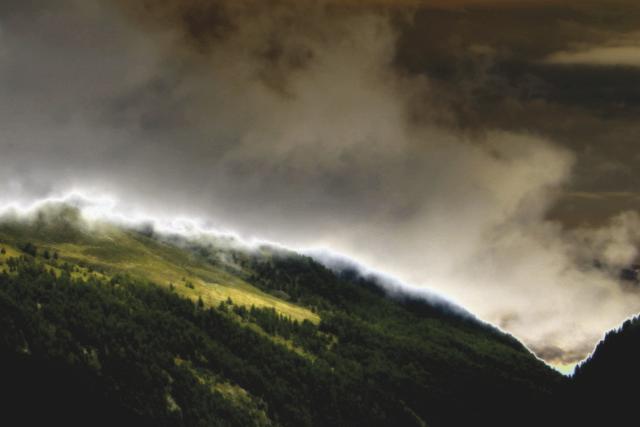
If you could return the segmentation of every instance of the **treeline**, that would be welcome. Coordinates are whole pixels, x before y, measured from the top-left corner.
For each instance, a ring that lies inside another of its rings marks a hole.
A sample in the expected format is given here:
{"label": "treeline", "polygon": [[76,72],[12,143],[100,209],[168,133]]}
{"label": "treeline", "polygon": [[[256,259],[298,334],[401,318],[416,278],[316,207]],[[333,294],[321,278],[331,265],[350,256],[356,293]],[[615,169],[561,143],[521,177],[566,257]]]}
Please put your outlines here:
{"label": "treeline", "polygon": [[286,340],[291,340],[294,345],[315,354],[321,353],[327,350],[331,342],[331,336],[321,333],[318,328],[310,321],[306,319],[301,322],[280,314],[273,307],[264,307],[258,308],[252,305],[248,310],[245,306],[239,305],[234,305],[230,298],[225,302],[221,302],[217,308],[224,312],[232,312],[244,321],[258,325],[262,330],[271,335],[280,337]]}
{"label": "treeline", "polygon": [[[67,275],[57,277],[41,264],[27,258],[21,258],[15,274],[0,274],[0,321],[3,325],[0,351],[8,364],[3,364],[5,382],[1,384],[4,394],[15,397],[7,408],[20,408],[21,415],[42,416],[62,415],[66,422],[93,420],[89,407],[98,414],[117,414],[105,418],[129,425],[254,425],[256,420],[265,419],[271,424],[298,426],[311,425],[386,425],[395,419],[406,425],[413,415],[385,389],[377,390],[361,375],[345,375],[351,370],[346,366],[331,366],[324,360],[310,361],[240,324],[218,309],[207,309],[157,286],[131,282],[72,279]],[[255,404],[249,408],[218,392],[214,385],[201,382],[203,378],[213,378],[215,383],[231,383],[247,391]],[[51,395],[13,393],[28,377],[34,390],[51,390]],[[34,378],[29,372],[33,366],[41,367],[38,372],[52,374]],[[56,374],[64,371],[68,381],[56,381]],[[263,419],[251,413],[262,410],[267,415]],[[36,413],[27,409],[33,406],[40,408]]]}
{"label": "treeline", "polygon": [[[257,264],[253,278],[266,289],[279,283],[280,289],[321,312],[321,325],[293,321],[270,309],[245,308],[230,301],[212,309],[187,299],[168,289],[116,275],[107,280],[94,275],[75,277],[65,269],[57,273],[36,258],[13,258],[14,270],[0,274],[0,346],[3,393],[7,395],[5,414],[82,424],[178,426],[232,425],[343,426],[429,425],[440,426],[476,424],[489,425],[535,424],[546,414],[560,380],[529,354],[475,325],[455,322],[381,298],[378,291],[344,279],[303,257],[296,261],[278,260],[261,269]],[[269,337],[280,336],[314,356],[308,357]],[[521,413],[529,413],[527,420],[520,420]],[[246,325],[257,324],[262,333]]]}
{"label": "treeline", "polygon": [[205,312],[198,312],[194,304],[153,286],[97,280],[91,276],[88,280],[74,280],[67,274],[56,276],[45,266],[27,258],[18,258],[17,274],[0,274],[0,321],[3,326],[0,345],[4,415],[11,420],[12,413],[26,425],[37,425],[41,422],[54,420],[74,425],[141,425],[158,426],[189,425],[253,425],[260,419],[199,380],[188,367],[176,363],[177,357],[194,358],[197,351],[207,355],[213,360],[232,359],[193,324],[198,315],[205,317]]}

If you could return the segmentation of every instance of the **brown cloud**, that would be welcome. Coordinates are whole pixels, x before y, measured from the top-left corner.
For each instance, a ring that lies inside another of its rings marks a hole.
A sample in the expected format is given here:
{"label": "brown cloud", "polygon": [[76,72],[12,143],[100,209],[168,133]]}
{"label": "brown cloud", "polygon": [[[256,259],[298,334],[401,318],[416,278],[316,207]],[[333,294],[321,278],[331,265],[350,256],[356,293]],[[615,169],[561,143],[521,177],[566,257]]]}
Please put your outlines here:
{"label": "brown cloud", "polygon": [[[574,166],[598,135],[607,135],[611,118],[595,117],[580,84],[575,93],[558,94],[568,81],[556,65],[540,65],[535,61],[572,46],[576,38],[589,45],[621,32],[632,18],[604,25],[603,5],[585,7],[561,2],[501,3],[500,12],[490,2],[463,10],[410,9],[407,13],[353,2],[215,1],[95,2],[66,1],[63,6],[45,10],[18,1],[0,22],[0,100],[0,188],[3,199],[31,199],[72,188],[117,195],[119,212],[143,211],[167,218],[184,214],[210,218],[217,226],[299,247],[324,246],[345,253],[418,286],[427,286],[452,297],[485,319],[497,322],[535,348],[559,348],[570,356],[594,343],[595,337],[640,307],[637,294],[625,294],[610,271],[593,268],[593,257],[626,260],[638,238],[619,236],[636,223],[632,217],[578,235],[547,219],[551,208],[573,181]],[[600,151],[591,149],[600,164],[606,164]],[[429,2],[427,6],[443,6],[446,2]],[[601,81],[602,73],[585,82]]]}
{"label": "brown cloud", "polygon": [[582,50],[556,52],[546,58],[546,62],[553,64],[570,65],[614,66],[619,66],[640,67],[640,45],[638,46],[621,46],[599,47],[593,47]]}

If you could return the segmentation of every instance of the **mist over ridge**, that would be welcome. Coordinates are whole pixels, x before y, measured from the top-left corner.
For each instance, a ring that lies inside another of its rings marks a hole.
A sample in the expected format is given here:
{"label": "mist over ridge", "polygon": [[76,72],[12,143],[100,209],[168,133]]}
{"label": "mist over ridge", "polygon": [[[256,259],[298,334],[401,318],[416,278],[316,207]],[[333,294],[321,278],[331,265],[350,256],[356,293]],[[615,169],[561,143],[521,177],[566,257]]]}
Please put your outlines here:
{"label": "mist over ridge", "polygon": [[[500,326],[480,317],[446,295],[428,287],[412,285],[401,281],[385,272],[327,248],[292,248],[277,242],[264,240],[256,236],[244,236],[228,231],[214,229],[209,222],[184,216],[174,219],[164,217],[156,219],[152,214],[139,211],[127,212],[126,207],[115,198],[90,196],[76,190],[66,195],[39,200],[29,204],[13,202],[0,211],[0,227],[16,225],[38,230],[43,239],[56,241],[59,227],[63,227],[61,241],[66,241],[76,232],[96,240],[96,245],[102,239],[109,239],[114,230],[130,230],[180,248],[205,247],[259,254],[264,251],[283,257],[309,256],[337,274],[353,280],[363,280],[383,290],[387,297],[397,301],[421,301],[444,313],[506,333]],[[566,374],[572,372],[573,364],[557,364],[540,358],[544,362]],[[590,352],[594,349],[584,349]],[[529,351],[536,351],[527,347]]]}
{"label": "mist over ridge", "polygon": [[[432,289],[524,341],[538,355],[551,363],[574,363],[587,355],[604,332],[640,309],[640,293],[620,281],[619,270],[634,263],[640,241],[632,153],[638,130],[633,119],[636,99],[630,93],[636,69],[615,56],[621,46],[634,52],[637,7],[626,1],[612,3],[535,1],[511,8],[514,2],[462,1],[448,9],[443,1],[402,2],[391,9],[386,1],[163,1],[152,4],[99,0],[67,0],[54,7],[44,2],[5,1],[0,10],[0,205],[27,204],[77,189],[82,195],[111,195],[87,210],[125,222],[154,220],[157,227],[197,233],[209,229],[297,248],[324,247],[418,287]],[[568,83],[578,71],[582,77],[575,91]]]}
{"label": "mist over ridge", "polygon": [[221,249],[233,249],[247,252],[274,251],[286,257],[289,253],[296,256],[309,256],[338,274],[345,274],[373,281],[388,293],[390,297],[400,299],[414,297],[451,311],[461,316],[472,318],[473,315],[446,298],[426,288],[411,286],[381,272],[375,270],[373,266],[366,266],[344,255],[332,252],[327,248],[291,248],[277,242],[259,239],[259,236],[244,236],[228,231],[220,231],[201,219],[183,217],[171,219],[154,217],[147,213],[129,214],[121,210],[113,199],[107,197],[95,198],[76,192],[67,195],[36,201],[29,205],[11,204],[0,211],[0,226],[15,224],[45,228],[45,235],[47,227],[65,226],[79,232],[100,237],[107,235],[111,227],[135,231],[180,247],[186,247],[191,244],[211,245]]}

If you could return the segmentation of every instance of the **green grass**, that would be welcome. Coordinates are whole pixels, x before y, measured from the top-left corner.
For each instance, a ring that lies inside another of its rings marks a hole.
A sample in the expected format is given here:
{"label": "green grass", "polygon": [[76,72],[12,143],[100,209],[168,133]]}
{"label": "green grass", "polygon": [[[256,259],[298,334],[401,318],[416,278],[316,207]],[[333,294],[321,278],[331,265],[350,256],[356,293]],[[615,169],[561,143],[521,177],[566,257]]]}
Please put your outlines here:
{"label": "green grass", "polygon": [[166,286],[173,285],[176,292],[193,300],[202,299],[206,306],[215,306],[229,298],[237,305],[273,308],[281,314],[297,321],[308,320],[317,324],[320,320],[319,316],[308,309],[270,295],[253,286],[242,279],[197,257],[186,250],[145,236],[137,232],[103,224],[89,227],[77,227],[53,221],[34,224],[14,222],[0,224],[0,247],[4,247],[7,252],[6,257],[23,255],[19,247],[27,242],[35,243],[41,254],[46,248],[50,253],[59,252],[59,264],[66,261],[83,266],[78,273],[73,273],[73,277],[85,277],[89,274],[88,267],[100,272],[93,273],[102,278],[125,273],[135,278]]}

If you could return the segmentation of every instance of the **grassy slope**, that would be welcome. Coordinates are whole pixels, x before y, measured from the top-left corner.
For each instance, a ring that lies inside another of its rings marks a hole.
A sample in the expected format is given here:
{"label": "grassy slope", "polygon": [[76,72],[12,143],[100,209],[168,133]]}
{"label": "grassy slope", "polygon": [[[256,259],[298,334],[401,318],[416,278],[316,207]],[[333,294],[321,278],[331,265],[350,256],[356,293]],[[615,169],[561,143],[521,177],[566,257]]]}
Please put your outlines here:
{"label": "grassy slope", "polygon": [[282,314],[299,321],[307,319],[315,323],[319,323],[320,317],[306,308],[295,305],[266,293],[251,285],[239,277],[211,264],[184,250],[148,237],[135,231],[121,229],[113,226],[103,225],[86,228],[79,228],[68,223],[69,219],[65,217],[52,220],[47,218],[34,225],[15,222],[0,224],[0,243],[7,252],[7,256],[15,256],[23,253],[19,248],[27,242],[35,244],[41,251],[58,252],[61,262],[67,261],[76,264],[85,265],[109,275],[126,273],[136,278],[150,281],[160,285],[174,285],[177,292],[184,296],[195,300],[201,298],[206,305],[214,306],[230,298],[238,305],[262,307],[272,307]]}

